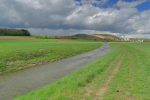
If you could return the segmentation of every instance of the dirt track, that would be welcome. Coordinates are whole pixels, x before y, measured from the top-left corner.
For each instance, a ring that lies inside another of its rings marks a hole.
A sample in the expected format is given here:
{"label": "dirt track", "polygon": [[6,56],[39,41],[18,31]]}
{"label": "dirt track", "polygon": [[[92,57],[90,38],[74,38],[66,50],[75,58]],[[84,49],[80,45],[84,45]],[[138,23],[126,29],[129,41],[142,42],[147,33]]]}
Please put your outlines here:
{"label": "dirt track", "polygon": [[0,37],[0,40],[35,40],[35,38],[29,37]]}
{"label": "dirt track", "polygon": [[91,62],[94,61],[99,58],[105,54],[109,51],[109,47],[108,44],[106,44],[102,46],[102,47],[87,53],[86,53],[76,56],[62,60],[58,62],[56,62],[49,64],[41,66],[31,68],[21,71],[9,74],[9,75],[0,76],[0,100],[12,100],[14,97],[19,96],[25,94],[30,91],[38,88],[49,84],[69,74],[74,71],[78,70],[86,65]]}
{"label": "dirt track", "polygon": [[[99,89],[98,90],[96,93],[96,97],[98,97],[93,99],[95,100],[103,100],[105,95],[107,92],[109,88],[109,86],[112,81],[118,72],[120,67],[122,63],[122,60],[120,60],[116,63],[115,67],[107,78],[104,84],[105,85],[101,85],[103,86]],[[121,57],[120,59],[122,59]],[[111,66],[111,65],[110,64],[110,66]]]}

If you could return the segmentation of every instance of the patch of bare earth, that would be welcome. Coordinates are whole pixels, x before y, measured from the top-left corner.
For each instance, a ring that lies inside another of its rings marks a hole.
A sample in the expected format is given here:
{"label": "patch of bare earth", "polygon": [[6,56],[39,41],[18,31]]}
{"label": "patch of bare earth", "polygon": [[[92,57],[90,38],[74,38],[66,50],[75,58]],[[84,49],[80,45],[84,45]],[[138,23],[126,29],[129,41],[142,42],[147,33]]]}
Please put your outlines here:
{"label": "patch of bare earth", "polygon": [[34,38],[28,37],[0,37],[0,40],[34,40]]}
{"label": "patch of bare earth", "polygon": [[[109,88],[109,86],[112,81],[118,72],[120,67],[122,63],[122,60],[119,60],[115,67],[112,71],[112,73],[110,73],[110,74],[104,83],[104,85],[101,85],[103,86],[99,89],[98,90],[96,93],[95,100],[103,100],[103,99]],[[117,90],[118,92],[120,91],[118,90]]]}
{"label": "patch of bare earth", "polygon": [[[93,80],[91,83],[86,86],[82,92],[81,93],[85,96],[80,96],[83,97],[83,100],[86,100],[85,97],[88,98],[92,98],[92,100],[100,100],[104,98],[101,98],[102,97],[107,93],[108,87],[111,82],[118,72],[121,64],[122,59],[121,61],[121,57],[120,55],[114,59],[109,65],[105,71],[101,73],[102,74],[94,79]],[[102,85],[100,82],[100,85],[94,83],[98,80],[102,81]],[[99,87],[101,88],[96,88]],[[98,98],[100,97],[100,99]]]}
{"label": "patch of bare earth", "polygon": [[67,39],[52,39],[59,42],[73,42],[75,40]]}

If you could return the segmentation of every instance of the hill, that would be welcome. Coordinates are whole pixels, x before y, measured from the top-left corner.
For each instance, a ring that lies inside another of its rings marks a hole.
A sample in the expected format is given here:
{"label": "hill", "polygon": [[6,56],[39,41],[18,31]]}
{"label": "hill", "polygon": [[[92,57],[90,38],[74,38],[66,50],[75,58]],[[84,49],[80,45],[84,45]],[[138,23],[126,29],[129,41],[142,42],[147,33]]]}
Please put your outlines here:
{"label": "hill", "polygon": [[67,36],[62,37],[65,38],[74,39],[87,40],[92,40],[96,41],[100,39],[92,35],[84,34],[75,34],[77,35]]}
{"label": "hill", "polygon": [[94,36],[102,40],[107,41],[120,41],[122,39],[114,35],[106,34],[95,34],[92,36]]}
{"label": "hill", "polygon": [[95,34],[91,35],[85,34],[75,34],[77,35],[67,36],[56,37],[54,38],[61,39],[77,39],[86,40],[99,41],[119,41],[122,39],[118,37],[113,35],[103,34]]}
{"label": "hill", "polygon": [[30,32],[28,30],[20,29],[21,30],[17,29],[0,29],[0,36],[30,36]]}

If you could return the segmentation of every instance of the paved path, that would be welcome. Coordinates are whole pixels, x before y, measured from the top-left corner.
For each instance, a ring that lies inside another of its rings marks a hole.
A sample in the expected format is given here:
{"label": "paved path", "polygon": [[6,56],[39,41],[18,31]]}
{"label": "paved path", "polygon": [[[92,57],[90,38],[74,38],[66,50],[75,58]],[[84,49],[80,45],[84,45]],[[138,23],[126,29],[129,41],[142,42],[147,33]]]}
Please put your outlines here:
{"label": "paved path", "polygon": [[20,71],[6,75],[0,76],[0,100],[11,100],[17,96],[23,95],[30,91],[38,88],[49,84],[69,74],[74,71],[78,70],[86,65],[91,62],[94,61],[99,58],[105,54],[109,51],[109,47],[108,44],[106,44],[102,46],[102,47],[84,54],[79,55],[65,59],[64,59],[60,61],[37,67],[30,68],[22,71]]}

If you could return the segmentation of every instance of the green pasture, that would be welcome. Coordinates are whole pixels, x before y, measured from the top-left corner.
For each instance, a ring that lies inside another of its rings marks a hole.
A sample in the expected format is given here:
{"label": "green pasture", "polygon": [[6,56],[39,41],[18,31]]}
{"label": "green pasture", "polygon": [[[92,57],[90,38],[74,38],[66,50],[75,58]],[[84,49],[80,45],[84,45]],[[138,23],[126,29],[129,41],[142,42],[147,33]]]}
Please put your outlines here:
{"label": "green pasture", "polygon": [[3,37],[1,37],[0,42],[0,73],[14,71],[26,68],[43,64],[50,62],[52,62],[68,57],[83,53],[97,48],[101,46],[102,43],[98,42],[88,42],[74,41],[70,41],[62,42],[57,40],[45,39],[33,39],[29,40],[26,37],[27,40],[18,40],[18,36],[17,39],[15,40],[11,40],[12,39],[16,38],[17,37],[5,37],[6,38],[10,38],[10,40],[7,39],[8,40],[1,40],[5,38]]}
{"label": "green pasture", "polygon": [[101,98],[105,100],[149,100],[150,98],[150,85],[149,87],[150,81],[150,44],[148,43],[110,43],[111,49],[111,51],[101,59],[98,60],[90,64],[79,71],[75,72],[72,74],[52,84],[39,89],[33,91],[24,96],[19,97],[15,100],[98,100]]}

